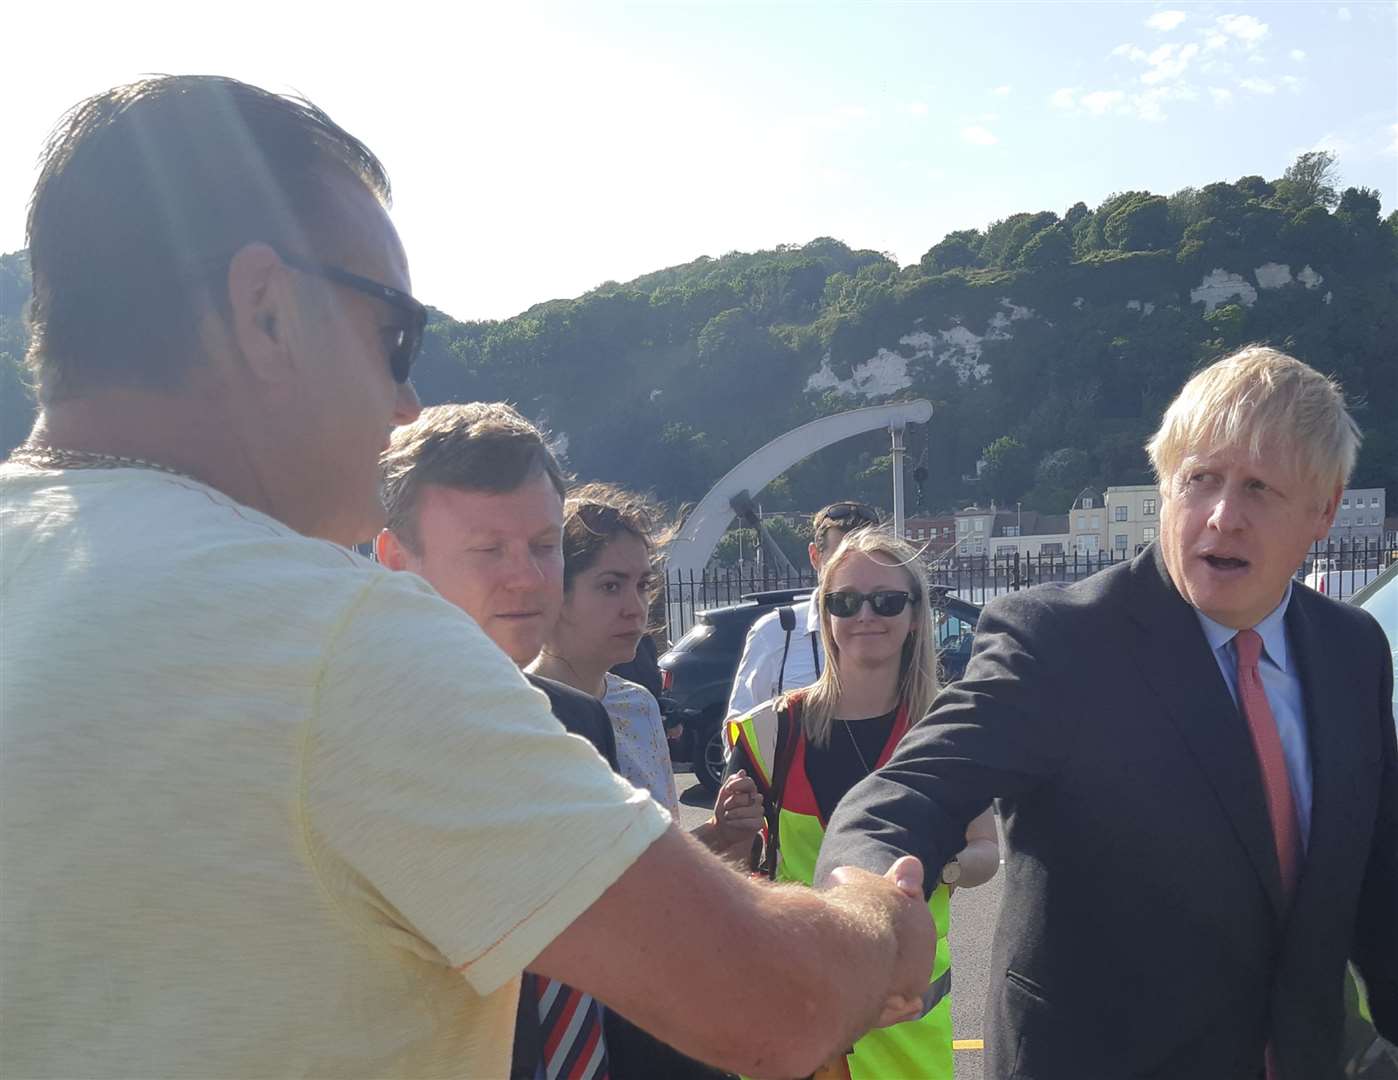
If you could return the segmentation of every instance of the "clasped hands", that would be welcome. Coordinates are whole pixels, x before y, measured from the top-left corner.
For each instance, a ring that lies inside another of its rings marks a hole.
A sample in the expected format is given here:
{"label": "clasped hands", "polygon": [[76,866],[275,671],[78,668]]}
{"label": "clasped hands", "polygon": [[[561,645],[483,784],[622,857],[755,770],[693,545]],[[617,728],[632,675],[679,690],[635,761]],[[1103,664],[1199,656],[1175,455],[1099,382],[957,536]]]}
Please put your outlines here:
{"label": "clasped hands", "polygon": [[874,1026],[884,1027],[920,1018],[925,1010],[923,998],[929,986],[935,954],[937,931],[923,891],[924,870],[920,860],[912,856],[902,856],[881,877],[863,869],[846,866],[831,871],[826,881],[827,887],[856,886],[867,895],[877,896],[888,911],[896,942],[896,953],[882,1010]]}
{"label": "clasped hands", "polygon": [[721,847],[727,849],[749,844],[763,823],[764,813],[764,800],[753,779],[740,769],[728,778],[721,787],[715,801],[712,823],[717,831]]}

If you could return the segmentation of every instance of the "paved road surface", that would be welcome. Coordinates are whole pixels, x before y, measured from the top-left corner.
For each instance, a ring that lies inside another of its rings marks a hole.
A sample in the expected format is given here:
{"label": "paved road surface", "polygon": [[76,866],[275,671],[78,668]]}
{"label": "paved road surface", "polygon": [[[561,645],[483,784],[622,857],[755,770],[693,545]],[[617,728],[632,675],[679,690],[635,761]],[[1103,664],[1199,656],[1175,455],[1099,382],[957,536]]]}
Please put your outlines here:
{"label": "paved road surface", "polygon": [[[978,1040],[982,1038],[981,1018],[984,1005],[990,941],[999,907],[1001,877],[973,890],[961,890],[953,895],[950,941],[954,962],[953,1031],[955,1040]],[[686,766],[675,776],[680,794],[682,826],[690,830],[708,819],[713,802]],[[956,1080],[982,1080],[982,1053],[976,1049],[956,1052]]]}

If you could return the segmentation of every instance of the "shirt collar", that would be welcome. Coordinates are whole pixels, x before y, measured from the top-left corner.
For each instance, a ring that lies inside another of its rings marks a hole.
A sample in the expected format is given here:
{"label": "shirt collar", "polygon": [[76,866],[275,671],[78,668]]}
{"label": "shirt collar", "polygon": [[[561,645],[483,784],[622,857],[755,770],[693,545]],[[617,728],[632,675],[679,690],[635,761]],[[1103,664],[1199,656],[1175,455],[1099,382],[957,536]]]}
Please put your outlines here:
{"label": "shirt collar", "polygon": [[818,634],[820,629],[819,614],[819,610],[814,593],[807,603],[806,629],[808,633]]}
{"label": "shirt collar", "polygon": [[[1288,583],[1287,589],[1278,606],[1254,627],[1263,641],[1264,655],[1278,668],[1284,672],[1288,671],[1289,659],[1284,623],[1285,612],[1291,599],[1293,585]],[[1215,652],[1231,643],[1238,631],[1218,623],[1196,608],[1195,613],[1211,647]]]}

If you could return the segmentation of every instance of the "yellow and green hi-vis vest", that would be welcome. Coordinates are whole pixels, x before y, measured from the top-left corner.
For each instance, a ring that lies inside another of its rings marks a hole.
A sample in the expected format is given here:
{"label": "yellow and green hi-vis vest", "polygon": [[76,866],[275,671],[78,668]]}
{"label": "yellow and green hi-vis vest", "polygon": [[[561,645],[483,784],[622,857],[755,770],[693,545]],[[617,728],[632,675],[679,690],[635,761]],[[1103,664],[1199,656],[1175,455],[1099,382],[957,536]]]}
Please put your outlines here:
{"label": "yellow and green hi-vis vest", "polygon": [[[811,885],[826,822],[822,818],[805,767],[806,741],[799,722],[799,694],[787,699],[789,711],[779,714],[772,701],[729,724],[730,745],[741,746],[755,770],[754,779],[764,796],[777,810],[777,844],[776,880]],[[950,1001],[951,959],[948,947],[949,889],[940,882],[928,902],[939,935],[929,996],[938,997],[934,1005],[921,1019],[868,1032],[844,1058],[850,1080],[907,1080],[911,1078],[953,1080],[951,1005]],[[786,751],[791,757],[780,791],[773,792],[780,731],[785,732],[787,723],[797,743]],[[885,763],[908,726],[905,709],[901,711],[874,767]]]}

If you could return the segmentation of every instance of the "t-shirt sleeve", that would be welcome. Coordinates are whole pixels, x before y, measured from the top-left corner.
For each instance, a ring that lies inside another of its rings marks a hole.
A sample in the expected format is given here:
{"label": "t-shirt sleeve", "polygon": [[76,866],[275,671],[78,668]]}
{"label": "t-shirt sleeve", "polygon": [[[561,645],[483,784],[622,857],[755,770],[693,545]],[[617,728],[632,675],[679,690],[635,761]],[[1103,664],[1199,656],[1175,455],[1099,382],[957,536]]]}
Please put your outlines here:
{"label": "t-shirt sleeve", "polygon": [[[732,720],[745,715],[774,695],[779,654],[773,651],[767,626],[773,621],[764,615],[749,631],[732,687],[725,720]],[[727,737],[725,724],[725,743]]]}
{"label": "t-shirt sleeve", "polygon": [[504,985],[609,887],[669,825],[669,816],[648,797],[614,774],[585,740],[566,734],[549,709],[548,702],[469,618],[407,574],[379,576],[361,592],[333,631],[303,742],[300,805],[308,850],[319,879],[344,913],[364,930],[425,956],[439,955],[484,995]]}

